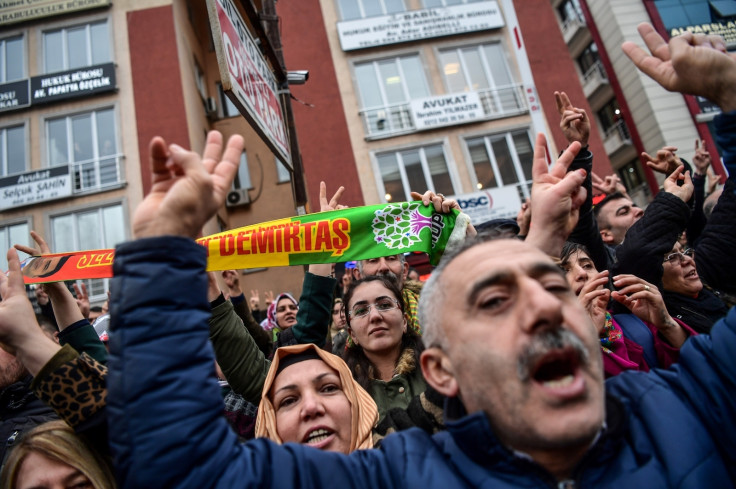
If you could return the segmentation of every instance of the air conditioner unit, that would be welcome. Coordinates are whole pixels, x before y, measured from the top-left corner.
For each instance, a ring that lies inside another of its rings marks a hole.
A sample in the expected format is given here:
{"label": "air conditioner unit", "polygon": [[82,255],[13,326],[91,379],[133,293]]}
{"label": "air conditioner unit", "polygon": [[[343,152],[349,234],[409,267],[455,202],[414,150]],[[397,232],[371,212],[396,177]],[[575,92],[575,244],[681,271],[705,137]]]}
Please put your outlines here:
{"label": "air conditioner unit", "polygon": [[236,189],[230,191],[227,196],[226,201],[226,207],[235,207],[250,204],[250,199],[249,194],[247,189]]}
{"label": "air conditioner unit", "polygon": [[207,99],[206,97],[206,112],[208,116],[211,116],[216,115],[217,111],[217,104],[216,99],[212,97],[208,97]]}

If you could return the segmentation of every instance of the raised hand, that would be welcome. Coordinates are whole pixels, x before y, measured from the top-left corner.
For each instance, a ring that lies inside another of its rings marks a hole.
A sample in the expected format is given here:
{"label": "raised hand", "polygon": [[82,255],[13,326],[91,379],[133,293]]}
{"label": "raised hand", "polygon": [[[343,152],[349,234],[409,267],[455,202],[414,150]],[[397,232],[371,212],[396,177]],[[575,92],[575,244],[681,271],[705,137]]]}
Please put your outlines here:
{"label": "raised hand", "polygon": [[652,324],[662,333],[672,346],[679,348],[687,338],[687,335],[680,325],[674,321],[668,312],[661,294],[657,287],[634,275],[622,274],[614,277],[614,285],[618,290],[611,293],[612,298],[623,305],[639,318]]}
{"label": "raised hand", "polygon": [[273,303],[274,299],[274,294],[272,290],[269,290],[264,293],[266,308],[272,303]]}
{"label": "raised hand", "polygon": [[[682,201],[687,203],[691,198],[694,191],[694,187],[689,172],[684,172],[684,166],[680,166],[670,175],[665,180],[663,186],[664,190],[680,198]],[[682,186],[677,185],[679,181],[683,182]]]}
{"label": "raised hand", "polygon": [[36,244],[36,247],[31,247],[23,245],[17,244],[14,245],[14,248],[22,252],[32,256],[38,256],[52,253],[47,243],[41,235],[32,230],[31,229],[30,234],[32,238]]}
{"label": "raised hand", "polygon": [[657,151],[656,157],[654,157],[645,152],[640,153],[642,160],[646,162],[647,166],[653,170],[668,176],[679,167],[683,165],[681,160],[676,155],[677,148],[672,146],[666,146]]}
{"label": "raised hand", "polygon": [[243,293],[240,287],[239,277],[239,273],[235,270],[224,270],[221,274],[225,283],[229,290],[229,297],[235,297],[239,296]]}
{"label": "raised hand", "polygon": [[345,190],[343,186],[339,187],[333,196],[328,202],[327,197],[327,191],[326,184],[323,180],[320,183],[320,212],[330,211],[349,208],[345,205],[339,204],[339,201],[344,191]]}
{"label": "raised hand", "polygon": [[426,205],[432,204],[436,212],[445,214],[449,213],[451,209],[461,210],[459,204],[453,199],[447,199],[442,193],[435,193],[431,190],[427,190],[423,194],[411,191],[410,195],[413,200],[421,200],[425,206]]}
{"label": "raised hand", "polygon": [[565,241],[576,225],[579,217],[579,209],[585,200],[586,191],[582,186],[587,174],[584,169],[568,172],[566,171],[581,148],[580,143],[574,142],[566,149],[552,167],[548,170],[546,158],[546,137],[540,132],[537,136],[534,152],[532,173],[533,177],[531,208],[532,222],[526,241],[534,245],[551,256],[559,256]]}
{"label": "raised hand", "polygon": [[610,290],[604,287],[608,280],[609,271],[605,270],[599,272],[584,284],[578,296],[578,301],[581,303],[588,313],[599,334],[603,332],[606,320],[605,313],[611,294]]}
{"label": "raised hand", "polygon": [[711,163],[711,158],[709,152],[705,148],[705,140],[695,139],[695,154],[693,158],[693,163],[695,167],[695,174],[702,176],[706,176],[710,167]]}
{"label": "raised hand", "polygon": [[708,184],[707,195],[711,194],[715,191],[717,187],[720,182],[720,176],[714,172],[712,166],[707,169]]}
{"label": "raised hand", "polygon": [[9,268],[7,276],[0,272],[0,296],[2,300],[0,304],[0,346],[9,353],[15,355],[17,347],[26,340],[32,333],[41,331],[36,319],[33,308],[26,294],[17,251],[11,248],[7,253],[7,259]]}
{"label": "raised hand", "polygon": [[73,284],[73,288],[75,292],[77,305],[79,308],[82,315],[85,319],[89,319],[90,309],[90,304],[89,297],[87,291],[86,285],[82,282],[80,287],[75,283]]}
{"label": "raised hand", "polygon": [[555,91],[554,93],[558,112],[561,116],[560,127],[568,142],[571,143],[575,141],[579,142],[583,146],[587,146],[590,133],[590,120],[584,110],[573,106],[565,92],[561,92]]}
{"label": "raised hand", "polygon": [[149,146],[150,162],[153,174],[153,184],[150,192],[136,209],[133,219],[133,232],[136,238],[172,235],[195,238],[204,224],[210,219],[222,204],[235,176],[243,149],[243,138],[238,135],[231,136],[224,151],[222,135],[216,131],[212,131],[208,134],[205,149],[201,158],[195,153],[174,145],[167,146],[164,140],[159,137],[153,138]]}
{"label": "raised hand", "polygon": [[41,306],[44,306],[49,303],[50,299],[43,285],[44,284],[37,284],[34,291],[37,303]]}
{"label": "raised hand", "polygon": [[708,35],[697,35],[687,32],[672,38],[667,44],[649,23],[643,23],[638,26],[639,33],[649,50],[649,54],[635,44],[627,41],[622,44],[622,49],[638,68],[667,90],[706,97],[716,103],[725,112],[736,109],[736,55],[728,53],[725,42],[720,36]]}
{"label": "raised hand", "polygon": [[529,198],[522,204],[520,209],[516,217],[516,222],[520,229],[518,234],[521,236],[525,236],[528,234],[531,220],[531,199]]}
{"label": "raised hand", "polygon": [[[43,288],[51,301],[55,317],[60,330],[62,330],[80,320],[89,318],[89,301],[85,285],[82,291],[76,285],[74,285],[77,298],[74,297],[63,282],[52,282],[44,284]],[[25,246],[16,244],[14,247],[18,250],[31,255],[35,256],[52,253],[51,249],[43,237],[35,231],[30,232],[32,238],[36,244],[36,248],[32,248]]]}
{"label": "raised hand", "polygon": [[627,198],[629,198],[625,187],[617,175],[608,175],[604,178],[602,178],[593,172],[591,175],[591,182],[593,188],[607,195],[617,192],[621,193]]}
{"label": "raised hand", "polygon": [[260,308],[260,296],[258,290],[254,289],[250,290],[251,295],[249,300],[250,304],[250,309],[253,310],[259,310]]}

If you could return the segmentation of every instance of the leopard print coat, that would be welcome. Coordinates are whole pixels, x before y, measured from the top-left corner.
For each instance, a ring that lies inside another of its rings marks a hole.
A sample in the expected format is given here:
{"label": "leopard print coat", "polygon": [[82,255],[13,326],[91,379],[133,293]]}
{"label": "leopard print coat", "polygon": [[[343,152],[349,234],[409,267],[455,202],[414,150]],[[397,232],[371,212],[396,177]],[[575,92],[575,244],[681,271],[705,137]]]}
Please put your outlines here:
{"label": "leopard print coat", "polygon": [[78,354],[70,345],[65,345],[42,369],[34,380],[31,386],[35,394],[52,408],[63,419],[72,427],[77,427],[87,420],[106,405],[107,395],[106,383],[107,367],[94,359],[86,353]]}

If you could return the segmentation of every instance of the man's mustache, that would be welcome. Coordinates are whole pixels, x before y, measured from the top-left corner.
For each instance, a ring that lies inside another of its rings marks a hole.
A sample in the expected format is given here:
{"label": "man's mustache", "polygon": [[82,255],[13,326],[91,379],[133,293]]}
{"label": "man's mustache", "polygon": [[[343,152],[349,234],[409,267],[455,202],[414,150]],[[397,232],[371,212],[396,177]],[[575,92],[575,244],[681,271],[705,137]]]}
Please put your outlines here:
{"label": "man's mustache", "polygon": [[571,348],[577,355],[581,365],[587,364],[589,359],[589,353],[581,339],[578,336],[566,329],[557,328],[546,330],[534,336],[529,344],[520,355],[517,364],[517,369],[519,377],[523,382],[530,380],[532,373],[532,369],[536,366],[540,359],[552,351]]}

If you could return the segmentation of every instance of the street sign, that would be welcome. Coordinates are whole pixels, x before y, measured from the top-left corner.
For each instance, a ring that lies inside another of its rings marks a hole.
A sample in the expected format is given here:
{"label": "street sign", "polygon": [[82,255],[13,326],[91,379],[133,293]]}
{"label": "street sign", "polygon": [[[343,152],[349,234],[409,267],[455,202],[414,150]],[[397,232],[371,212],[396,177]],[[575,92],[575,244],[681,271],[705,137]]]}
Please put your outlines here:
{"label": "street sign", "polygon": [[265,59],[262,55],[244,20],[231,0],[207,0],[207,6],[223,89],[225,93],[268,146],[287,166],[292,168],[285,122],[280,102],[277,81]]}

